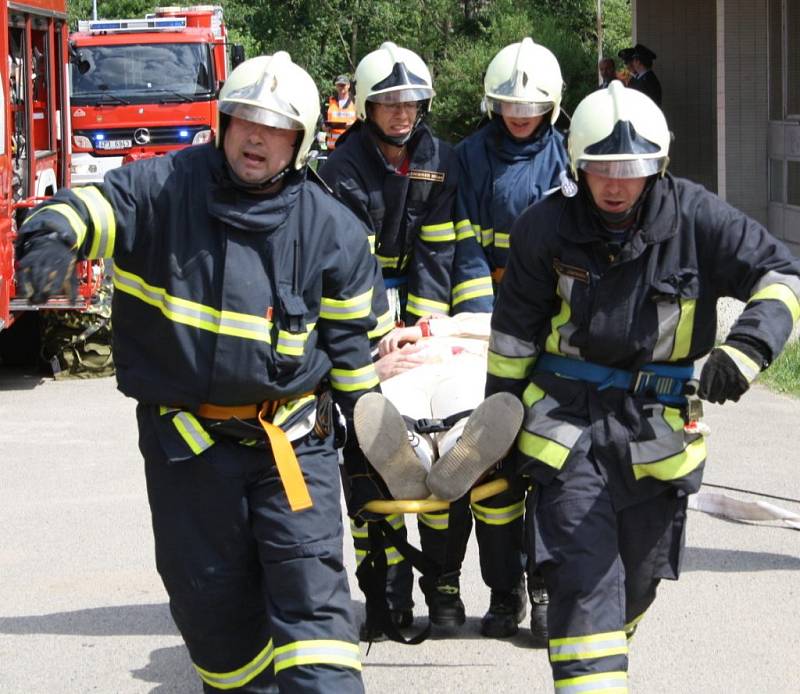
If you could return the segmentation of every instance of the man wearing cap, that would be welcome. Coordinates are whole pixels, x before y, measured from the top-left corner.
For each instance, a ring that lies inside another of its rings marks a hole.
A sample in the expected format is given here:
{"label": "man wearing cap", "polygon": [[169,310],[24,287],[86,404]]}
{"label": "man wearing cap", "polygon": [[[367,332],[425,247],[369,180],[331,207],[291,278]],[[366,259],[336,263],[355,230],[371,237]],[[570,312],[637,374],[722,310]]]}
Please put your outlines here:
{"label": "man wearing cap", "polygon": [[348,75],[341,74],[335,78],[334,83],[337,93],[329,97],[327,104],[326,111],[323,115],[324,129],[327,134],[326,146],[329,151],[335,148],[337,140],[356,119],[356,113],[355,104],[350,94],[350,79]]}
{"label": "man wearing cap", "polygon": [[635,46],[621,50],[618,55],[624,62],[632,77],[627,86],[642,92],[652,99],[657,105],[661,105],[662,92],[660,82],[652,69],[652,65],[657,56],[654,52],[642,44],[638,43]]}

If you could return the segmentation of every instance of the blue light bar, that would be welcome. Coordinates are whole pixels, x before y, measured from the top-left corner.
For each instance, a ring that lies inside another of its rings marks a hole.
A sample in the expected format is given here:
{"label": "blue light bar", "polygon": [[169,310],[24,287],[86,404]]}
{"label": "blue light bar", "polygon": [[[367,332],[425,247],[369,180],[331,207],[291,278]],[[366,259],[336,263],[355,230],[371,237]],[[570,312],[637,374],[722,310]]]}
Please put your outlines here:
{"label": "blue light bar", "polygon": [[179,137],[184,138],[188,138],[189,136],[189,131],[184,129],[179,131]]}
{"label": "blue light bar", "polygon": [[95,134],[95,139],[98,141],[104,140],[105,139],[105,135],[102,133],[99,132]]}

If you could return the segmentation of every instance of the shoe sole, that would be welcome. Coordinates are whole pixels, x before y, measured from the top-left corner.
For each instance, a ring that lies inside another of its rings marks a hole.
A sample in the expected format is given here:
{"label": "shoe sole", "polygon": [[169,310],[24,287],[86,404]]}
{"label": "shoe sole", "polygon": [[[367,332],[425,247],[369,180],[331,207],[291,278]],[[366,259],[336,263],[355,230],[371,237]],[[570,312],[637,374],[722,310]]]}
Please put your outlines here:
{"label": "shoe sole", "polygon": [[524,408],[520,400],[509,393],[497,393],[484,400],[471,414],[458,441],[448,453],[434,463],[427,477],[427,486],[436,497],[443,500],[452,501],[464,496],[481,477],[507,453],[517,436],[524,417]]}
{"label": "shoe sole", "polygon": [[427,470],[415,453],[408,439],[408,432],[405,421],[400,413],[386,397],[379,393],[367,393],[357,400],[354,411],[354,426],[359,445],[367,459],[382,478],[394,499],[411,500],[426,499],[431,495],[426,484]]}

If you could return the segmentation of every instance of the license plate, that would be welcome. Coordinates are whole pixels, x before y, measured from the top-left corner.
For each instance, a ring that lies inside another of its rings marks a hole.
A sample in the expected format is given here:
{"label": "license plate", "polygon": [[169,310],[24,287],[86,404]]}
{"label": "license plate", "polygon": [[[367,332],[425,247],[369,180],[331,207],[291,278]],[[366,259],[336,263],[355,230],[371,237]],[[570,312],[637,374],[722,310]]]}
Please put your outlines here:
{"label": "license plate", "polygon": [[132,145],[132,141],[128,139],[117,139],[115,140],[100,140],[96,142],[96,148],[109,150],[130,148]]}

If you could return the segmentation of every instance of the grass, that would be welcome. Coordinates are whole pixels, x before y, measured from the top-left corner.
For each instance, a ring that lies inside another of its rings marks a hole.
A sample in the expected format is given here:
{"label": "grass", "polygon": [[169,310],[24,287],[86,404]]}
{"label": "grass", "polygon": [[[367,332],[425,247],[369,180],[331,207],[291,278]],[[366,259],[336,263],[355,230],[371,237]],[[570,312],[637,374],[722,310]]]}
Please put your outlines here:
{"label": "grass", "polygon": [[790,395],[796,397],[800,397],[800,340],[795,340],[788,344],[777,360],[764,372],[758,378],[758,382],[774,391]]}

